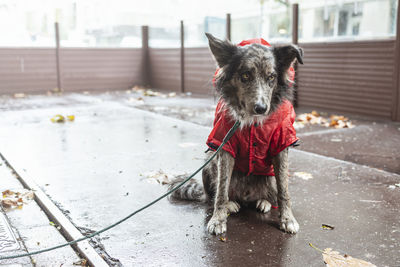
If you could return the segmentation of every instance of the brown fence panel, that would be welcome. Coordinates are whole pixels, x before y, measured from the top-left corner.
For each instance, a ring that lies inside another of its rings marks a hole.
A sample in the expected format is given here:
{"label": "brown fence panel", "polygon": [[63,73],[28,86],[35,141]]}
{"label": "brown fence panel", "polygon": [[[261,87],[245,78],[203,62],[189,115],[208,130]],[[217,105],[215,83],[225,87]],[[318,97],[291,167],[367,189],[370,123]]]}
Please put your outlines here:
{"label": "brown fence panel", "polygon": [[20,92],[29,93],[44,93],[49,90],[54,89],[57,85],[56,70],[55,49],[51,48],[0,48],[0,94],[11,94]]}
{"label": "brown fence panel", "polygon": [[394,40],[384,40],[380,41],[364,41],[333,43],[305,43],[299,45],[305,50],[304,65],[299,65],[298,74],[298,102],[299,106],[306,106],[317,107],[342,112],[346,112],[390,118],[392,105],[392,97],[394,81],[394,72],[393,74],[395,42]]}
{"label": "brown fence panel", "polygon": [[151,72],[151,84],[153,88],[167,90],[179,92],[181,87],[180,76],[180,48],[170,48],[166,49],[158,48],[149,48],[149,61]]}
{"label": "brown fence panel", "polygon": [[90,90],[102,90],[125,89],[131,88],[134,84],[141,84],[142,80],[141,77],[142,52],[140,48],[136,49],[112,48],[60,48],[62,85],[65,91]]}
{"label": "brown fence panel", "polygon": [[212,78],[214,74],[216,67],[215,61],[214,61],[208,48],[204,47],[205,48],[185,48],[185,91],[190,92],[202,94],[212,94],[213,90],[212,83]]}

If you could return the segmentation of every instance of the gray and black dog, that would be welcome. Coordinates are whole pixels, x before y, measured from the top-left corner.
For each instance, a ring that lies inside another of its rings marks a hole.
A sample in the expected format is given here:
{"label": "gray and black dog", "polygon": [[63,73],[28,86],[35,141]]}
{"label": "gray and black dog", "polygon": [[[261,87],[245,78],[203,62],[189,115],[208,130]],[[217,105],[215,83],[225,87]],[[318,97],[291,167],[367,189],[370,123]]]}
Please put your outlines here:
{"label": "gray and black dog", "polygon": [[[228,111],[233,120],[241,122],[238,132],[253,124],[265,122],[270,115],[274,113],[284,101],[292,101],[293,95],[291,84],[288,74],[288,69],[295,60],[302,64],[303,50],[295,45],[276,47],[271,47],[259,44],[253,44],[240,47],[233,44],[229,41],[221,41],[210,34],[206,34],[209,41],[210,49],[220,69],[216,77],[216,88]],[[227,218],[230,213],[239,211],[240,205],[253,202],[260,211],[266,213],[271,209],[271,204],[279,206],[280,216],[280,228],[289,233],[298,233],[299,225],[293,215],[288,189],[288,148],[285,148],[271,159],[275,176],[247,174],[234,169],[235,159],[231,154],[222,149],[216,158],[203,170],[203,187],[193,179],[172,194],[172,198],[213,202],[214,208],[213,214],[208,223],[208,231],[212,234],[220,234],[226,232]],[[178,178],[170,184],[171,189],[183,180]]]}

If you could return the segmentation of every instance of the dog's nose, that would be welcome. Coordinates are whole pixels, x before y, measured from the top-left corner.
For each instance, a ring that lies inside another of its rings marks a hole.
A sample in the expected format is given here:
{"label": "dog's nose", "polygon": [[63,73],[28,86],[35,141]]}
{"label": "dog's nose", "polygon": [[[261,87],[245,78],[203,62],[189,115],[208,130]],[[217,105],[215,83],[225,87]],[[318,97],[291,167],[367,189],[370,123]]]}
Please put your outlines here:
{"label": "dog's nose", "polygon": [[260,115],[265,113],[267,109],[268,108],[264,105],[260,104],[256,104],[254,107],[254,110],[256,114],[260,114]]}

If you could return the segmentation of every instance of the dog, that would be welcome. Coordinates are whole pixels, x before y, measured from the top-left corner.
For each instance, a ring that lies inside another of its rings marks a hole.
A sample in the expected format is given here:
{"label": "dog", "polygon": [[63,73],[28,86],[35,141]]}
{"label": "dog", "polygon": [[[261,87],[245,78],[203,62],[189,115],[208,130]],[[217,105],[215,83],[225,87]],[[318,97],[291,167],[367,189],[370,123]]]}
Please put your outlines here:
{"label": "dog", "polygon": [[[293,125],[295,116],[292,104],[293,94],[292,81],[289,76],[288,70],[296,60],[303,65],[303,50],[295,45],[291,45],[279,47],[270,47],[264,40],[253,43],[237,46],[226,40],[220,40],[206,32],[211,52],[219,68],[215,76],[215,87],[220,96],[216,111],[213,130],[208,138],[207,144],[210,150],[216,150],[227,132],[236,121],[240,121],[240,127],[220,152],[202,171],[203,187],[196,180],[191,180],[172,194],[172,198],[188,200],[208,201],[214,204],[213,215],[209,221],[207,227],[210,234],[218,235],[226,232],[228,215],[239,211],[240,207],[249,203],[255,203],[257,209],[264,213],[268,212],[274,204],[278,206],[280,214],[280,227],[283,231],[294,234],[298,232],[300,226],[293,215],[288,188],[288,148],[298,141]],[[184,179],[178,178],[170,184],[170,188],[174,187]],[[208,157],[214,152],[208,151]]]}

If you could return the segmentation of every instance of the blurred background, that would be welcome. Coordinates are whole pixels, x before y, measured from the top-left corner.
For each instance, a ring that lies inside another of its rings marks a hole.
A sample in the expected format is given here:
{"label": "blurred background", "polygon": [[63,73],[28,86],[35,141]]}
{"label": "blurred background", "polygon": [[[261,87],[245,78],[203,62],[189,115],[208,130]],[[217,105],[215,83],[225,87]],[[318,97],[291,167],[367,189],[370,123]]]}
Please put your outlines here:
{"label": "blurred background", "polygon": [[305,51],[304,65],[297,67],[296,105],[371,116],[400,121],[400,92],[399,80],[400,44],[396,34],[397,28],[398,0],[253,0],[195,1],[173,0],[158,1],[94,0],[89,1],[67,0],[0,0],[0,94],[31,93],[44,93],[50,90],[67,92],[85,91],[125,90],[137,86],[185,93],[189,92],[209,96],[215,94],[211,82],[215,64],[208,50],[205,31],[223,39],[231,39],[235,44],[245,39],[262,37],[274,45],[294,43],[300,45]]}
{"label": "blurred background", "polygon": [[141,47],[141,25],[150,26],[150,47],[179,47],[179,20],[185,21],[185,46],[206,46],[205,32],[211,32],[220,38],[224,38],[226,25],[225,14],[230,13],[232,17],[232,41],[238,42],[244,39],[261,36],[273,43],[291,41],[292,9],[290,4],[299,3],[299,42],[307,42],[329,40],[352,40],[395,37],[397,0],[303,0],[293,1],[285,0],[213,1],[209,0],[199,1],[169,0],[163,1],[149,0],[145,1],[101,0],[82,1],[74,0],[39,0],[35,1],[21,0],[0,0],[0,46],[54,46],[54,22],[59,22],[61,45],[67,47]]}

